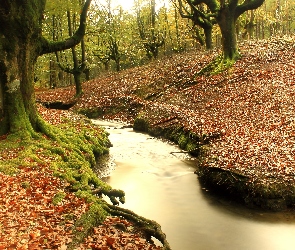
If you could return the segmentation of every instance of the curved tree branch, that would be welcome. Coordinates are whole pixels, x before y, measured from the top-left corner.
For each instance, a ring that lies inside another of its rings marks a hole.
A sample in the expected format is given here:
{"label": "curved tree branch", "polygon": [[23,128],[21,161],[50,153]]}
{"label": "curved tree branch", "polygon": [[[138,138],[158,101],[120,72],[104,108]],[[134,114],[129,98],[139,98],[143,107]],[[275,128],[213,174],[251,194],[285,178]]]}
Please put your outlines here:
{"label": "curved tree branch", "polygon": [[[192,19],[193,17],[194,16],[190,13],[189,12],[183,5],[182,0],[178,0],[179,5],[178,7],[175,3],[176,8],[178,8],[180,16],[183,18],[185,18]],[[186,15],[184,12],[184,11],[187,13]]]}
{"label": "curved tree branch", "polygon": [[42,42],[40,54],[41,55],[54,52],[63,50],[71,48],[78,44],[83,39],[85,32],[86,28],[86,24],[87,12],[91,2],[91,0],[86,0],[86,1],[83,7],[80,17],[80,24],[78,30],[71,37],[64,41],[51,42],[44,38],[43,36],[42,41]]}
{"label": "curved tree branch", "polygon": [[205,3],[209,8],[212,13],[218,12],[220,8],[220,4],[221,5],[219,1],[215,0],[192,0],[191,2],[195,5],[202,4],[200,3]]}
{"label": "curved tree branch", "polygon": [[237,6],[235,14],[235,18],[237,19],[240,15],[249,10],[253,10],[258,8],[259,7],[263,4],[265,0],[245,0],[243,3]]}

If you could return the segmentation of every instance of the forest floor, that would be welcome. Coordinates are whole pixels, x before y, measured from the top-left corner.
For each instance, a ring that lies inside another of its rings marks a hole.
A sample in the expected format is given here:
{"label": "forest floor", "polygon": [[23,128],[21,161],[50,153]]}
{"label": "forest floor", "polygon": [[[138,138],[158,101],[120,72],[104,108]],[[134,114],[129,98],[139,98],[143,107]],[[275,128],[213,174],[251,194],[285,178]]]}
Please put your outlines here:
{"label": "forest floor", "polygon": [[[245,42],[239,44],[242,58],[236,62],[232,68],[216,75],[207,75],[197,76],[198,72],[221,51],[202,52],[198,51],[174,55],[146,65],[99,77],[83,84],[84,95],[76,101],[71,110],[86,114],[91,117],[100,117],[106,119],[123,121],[132,124],[138,115],[143,115],[148,121],[148,126],[165,128],[175,124],[192,134],[208,138],[207,153],[202,165],[206,168],[219,173],[228,173],[222,180],[215,180],[229,186],[234,190],[238,187],[233,182],[240,183],[244,190],[242,196],[246,203],[249,198],[254,197],[249,203],[272,209],[280,209],[295,204],[295,50],[294,37]],[[71,103],[75,90],[71,87],[47,91],[39,91],[36,98],[43,103],[50,103],[54,102]]]}
{"label": "forest floor", "polygon": [[[70,111],[49,109],[39,106],[39,111],[44,119],[54,125],[61,123],[66,119],[78,119],[72,111],[86,114],[92,118],[100,118],[120,121],[131,124],[140,116],[145,116],[148,127],[155,127],[163,129],[176,126],[193,135],[208,139],[206,146],[206,154],[202,160],[202,167],[209,170],[208,177],[213,173],[220,174],[220,179],[211,180],[236,188],[236,183],[240,183],[246,191],[245,199],[251,197],[266,197],[267,199],[256,200],[257,205],[263,206],[262,201],[274,200],[265,208],[280,209],[295,204],[295,51],[294,37],[277,39],[240,43],[242,57],[231,69],[216,75],[196,76],[197,72],[218,55],[219,51],[182,53],[153,62],[147,65],[105,75],[83,84],[84,95],[77,100],[73,99],[75,91],[73,87],[42,91],[38,90],[36,94],[38,102],[48,105],[53,104],[68,104],[73,105]],[[0,173],[0,249],[64,249],[72,242],[74,221],[81,217],[89,207],[88,203],[66,191],[67,183],[53,176],[49,166],[54,157],[47,155],[43,160],[42,168],[37,169],[25,167],[20,168],[18,174],[11,175]],[[109,217],[104,224],[94,229],[95,234],[80,245],[80,249],[95,247],[105,249],[111,247],[131,247],[131,249],[159,249],[146,242],[141,236],[132,231],[133,226],[129,222],[117,217]],[[0,147],[0,167],[9,159],[17,158],[23,148],[3,148],[7,138],[2,135]],[[65,195],[60,203],[51,204],[61,191]],[[24,158],[24,165],[29,166],[33,158]],[[37,151],[41,158],[43,152]]]}
{"label": "forest floor", "polygon": [[[118,216],[107,216],[103,223],[99,222],[101,215],[96,211],[93,218],[89,212],[93,203],[74,194],[70,189],[72,184],[63,178],[56,177],[56,166],[60,167],[58,171],[70,174],[61,166],[65,164],[63,152],[60,151],[59,144],[44,136],[43,140],[29,139],[25,141],[18,138],[14,140],[8,135],[0,136],[0,249],[36,250],[41,249],[146,249],[161,249],[145,239],[141,230],[129,220],[128,221]],[[45,121],[55,126],[72,123],[75,127],[75,131],[81,130],[84,118],[69,111],[47,109],[38,104],[38,110]],[[94,128],[98,137],[102,132],[100,127],[87,123],[87,130]],[[52,144],[54,148],[59,149],[50,151],[46,143]],[[83,166],[74,166],[79,171],[87,171]],[[82,235],[82,242],[75,243],[78,235]],[[92,228],[90,234],[86,232],[89,224]]]}

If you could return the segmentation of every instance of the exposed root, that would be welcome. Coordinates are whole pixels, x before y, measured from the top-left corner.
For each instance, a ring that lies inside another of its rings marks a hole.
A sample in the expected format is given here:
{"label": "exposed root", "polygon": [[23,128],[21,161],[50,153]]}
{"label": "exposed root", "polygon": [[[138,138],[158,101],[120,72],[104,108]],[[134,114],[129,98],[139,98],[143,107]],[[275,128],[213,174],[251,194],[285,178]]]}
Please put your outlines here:
{"label": "exposed root", "polygon": [[108,204],[103,208],[112,215],[116,216],[120,216],[134,223],[139,230],[143,232],[147,240],[151,240],[152,236],[159,240],[163,245],[163,249],[167,250],[171,249],[167,240],[166,239],[166,235],[162,232],[161,227],[157,222],[145,218],[137,215],[133,212],[127,209],[126,209]]}
{"label": "exposed root", "polygon": [[218,74],[227,70],[229,70],[240,57],[240,55],[237,55],[234,59],[226,58],[225,59],[223,55],[219,55],[211,62],[203,68],[198,72],[197,72],[195,76],[208,75],[213,75]]}
{"label": "exposed root", "polygon": [[[109,142],[106,134],[101,133],[100,138],[90,133],[88,128],[88,134],[82,131],[78,134],[73,131],[69,128],[62,130],[59,128],[46,123],[41,118],[39,124],[39,128],[45,135],[53,140],[51,144],[44,147],[60,156],[61,160],[52,165],[56,175],[64,179],[70,184],[68,189],[73,192],[79,197],[84,199],[91,204],[89,211],[78,220],[75,225],[75,239],[69,249],[75,249],[75,246],[82,242],[84,238],[92,232],[92,228],[102,223],[107,215],[120,216],[134,223],[137,229],[142,232],[147,240],[151,240],[152,235],[163,243],[163,249],[170,249],[165,235],[161,230],[160,225],[156,222],[137,215],[131,211],[117,206],[118,205],[125,202],[125,194],[123,190],[114,189],[109,185],[98,178],[96,174],[92,171],[91,167],[95,161],[95,151],[100,155],[108,151],[107,147]],[[102,194],[108,196],[113,205],[109,204],[102,199]],[[79,229],[83,226],[83,230]]]}

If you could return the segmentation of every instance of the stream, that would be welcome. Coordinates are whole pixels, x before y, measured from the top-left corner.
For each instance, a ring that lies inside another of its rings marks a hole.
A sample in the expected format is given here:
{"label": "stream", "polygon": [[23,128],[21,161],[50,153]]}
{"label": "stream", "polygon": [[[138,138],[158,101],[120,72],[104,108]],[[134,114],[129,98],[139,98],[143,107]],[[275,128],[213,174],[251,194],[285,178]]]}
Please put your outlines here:
{"label": "stream", "polygon": [[140,215],[158,222],[161,226],[172,249],[177,250],[256,250],[295,250],[295,212],[267,212],[255,209],[250,209],[227,199],[214,194],[200,185],[198,178],[194,172],[196,168],[195,160],[171,143],[140,133],[134,132],[132,128],[123,128],[121,123],[93,120],[94,123],[105,127],[110,134],[109,137],[113,145],[110,149],[110,154],[103,164],[104,168],[97,171],[98,175],[114,188],[125,190],[126,196],[126,203],[120,206],[130,209]]}

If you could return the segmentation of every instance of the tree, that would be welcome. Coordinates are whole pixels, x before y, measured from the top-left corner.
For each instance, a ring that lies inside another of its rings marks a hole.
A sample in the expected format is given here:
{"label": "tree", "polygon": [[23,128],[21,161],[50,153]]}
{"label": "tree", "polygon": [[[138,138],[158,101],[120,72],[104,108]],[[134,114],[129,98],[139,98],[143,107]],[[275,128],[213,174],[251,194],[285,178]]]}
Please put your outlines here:
{"label": "tree", "polygon": [[263,4],[264,0],[245,0],[239,4],[239,0],[192,0],[192,4],[196,6],[202,4],[206,4],[211,13],[211,15],[215,17],[217,24],[219,25],[222,36],[223,55],[222,60],[222,64],[231,64],[235,61],[240,57],[238,50],[237,43],[237,39],[235,27],[238,17],[246,11],[255,9],[259,7]]}
{"label": "tree", "polygon": [[[136,12],[137,18],[137,23],[140,37],[143,43],[143,45],[145,49],[147,57],[150,59],[154,58],[155,60],[158,56],[159,52],[159,48],[164,45],[164,37],[161,35],[159,30],[157,30],[156,23],[156,5],[155,0],[151,0],[151,1],[150,5],[146,11],[144,8],[140,9],[139,7],[139,3],[137,1],[137,8]],[[143,14],[147,14],[147,16],[145,15]]]}
{"label": "tree", "polygon": [[252,39],[254,35],[254,29],[256,25],[254,21],[255,19],[254,10],[251,10],[249,14],[249,18],[247,15],[247,19],[245,21],[244,27],[245,31],[243,32],[242,37],[245,38]]}
{"label": "tree", "polygon": [[[58,52],[55,53],[56,55],[57,62],[60,68],[65,72],[72,74],[74,77],[75,84],[76,90],[76,97],[78,97],[83,94],[82,93],[82,88],[81,77],[82,73],[84,73],[87,67],[86,57],[85,46],[84,38],[82,38],[81,43],[81,63],[79,63],[77,52],[75,46],[71,48],[73,64],[73,67],[66,67],[62,65]],[[67,9],[68,30],[70,38],[72,35],[73,37],[73,27],[75,27],[76,16],[74,13],[73,17],[73,21],[72,22],[71,15],[71,11]]]}
{"label": "tree", "polygon": [[127,50],[130,46],[129,43],[126,47],[123,45],[126,38],[128,32],[124,29],[125,20],[125,16],[122,7],[120,6],[116,9],[112,9],[110,0],[106,0],[106,5],[96,6],[97,10],[96,13],[97,17],[93,25],[99,30],[96,33],[97,38],[93,45],[92,50],[93,54],[104,66],[105,70],[109,70],[112,61],[114,62],[116,71],[121,71],[121,60]]}
{"label": "tree", "polygon": [[[182,18],[186,18],[191,20],[194,26],[198,26],[202,28],[204,32],[205,37],[205,41],[204,42],[200,35],[198,29],[195,29],[196,35],[195,33],[195,37],[202,45],[205,43],[207,51],[208,50],[212,49],[212,33],[213,25],[217,23],[216,22],[215,18],[211,15],[208,9],[205,9],[203,4],[194,5],[193,0],[178,0],[178,4],[179,12]],[[186,8],[184,2],[188,4],[190,8]]]}
{"label": "tree", "polygon": [[32,136],[36,134],[35,132],[45,130],[43,121],[38,114],[35,103],[34,84],[34,67],[38,57],[44,54],[50,53],[71,48],[79,43],[85,34],[87,10],[90,4],[91,0],[86,1],[81,12],[79,27],[73,36],[63,41],[49,41],[42,36],[42,23],[46,0],[17,0],[13,1],[7,0],[1,0],[0,5],[0,22],[2,25],[0,32],[0,126],[0,135],[9,132],[14,133],[18,133],[22,136]]}

